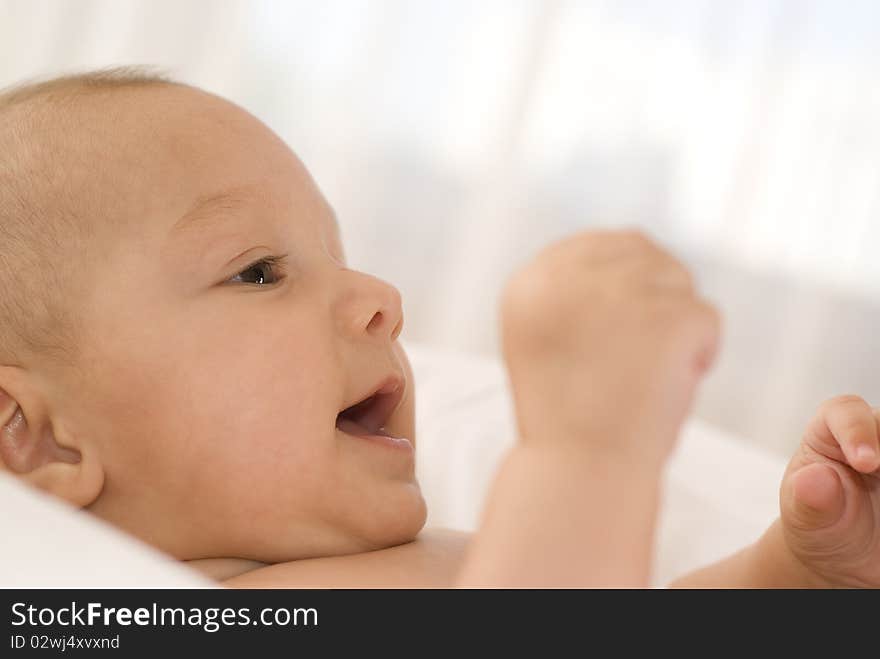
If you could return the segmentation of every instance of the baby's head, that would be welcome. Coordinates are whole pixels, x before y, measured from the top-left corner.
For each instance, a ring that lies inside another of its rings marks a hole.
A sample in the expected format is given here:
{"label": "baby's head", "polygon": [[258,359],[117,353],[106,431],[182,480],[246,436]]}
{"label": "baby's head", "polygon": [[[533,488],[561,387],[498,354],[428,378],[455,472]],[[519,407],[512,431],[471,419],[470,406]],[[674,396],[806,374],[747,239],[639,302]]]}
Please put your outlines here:
{"label": "baby's head", "polygon": [[[398,337],[403,321],[399,291],[383,281],[347,268],[335,215],[298,159],[274,133],[240,107],[194,88],[125,70],[67,78],[16,88],[0,98],[0,467],[101,517],[181,559],[240,557],[270,562],[375,549],[411,540],[424,525],[426,508],[415,477],[413,448],[408,441],[357,436],[384,425],[388,434],[414,440],[414,382]],[[340,412],[383,388],[387,391],[339,418]]]}

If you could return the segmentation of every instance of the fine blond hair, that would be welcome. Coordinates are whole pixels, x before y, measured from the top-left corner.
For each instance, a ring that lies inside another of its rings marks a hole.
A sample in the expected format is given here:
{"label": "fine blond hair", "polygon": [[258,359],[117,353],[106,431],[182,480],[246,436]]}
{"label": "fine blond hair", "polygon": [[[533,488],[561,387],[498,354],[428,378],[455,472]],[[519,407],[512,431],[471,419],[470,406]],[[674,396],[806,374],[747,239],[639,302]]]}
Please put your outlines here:
{"label": "fine blond hair", "polygon": [[178,84],[158,72],[142,67],[123,67],[65,75],[37,81],[26,81],[0,91],[0,365],[18,365],[44,357],[72,361],[76,353],[78,318],[75,307],[77,275],[89,236],[95,232],[101,209],[97,192],[81,184],[88,176],[89,163],[84,161],[77,148],[92,137],[81,121],[70,118],[78,101],[96,93],[111,93],[143,86]]}

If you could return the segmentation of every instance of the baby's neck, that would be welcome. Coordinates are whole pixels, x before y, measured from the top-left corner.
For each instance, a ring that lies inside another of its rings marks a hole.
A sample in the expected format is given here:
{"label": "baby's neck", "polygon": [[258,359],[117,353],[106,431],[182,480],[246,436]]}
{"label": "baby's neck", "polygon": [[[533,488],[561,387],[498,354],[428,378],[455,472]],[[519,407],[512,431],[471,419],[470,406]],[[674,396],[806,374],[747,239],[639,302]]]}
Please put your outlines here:
{"label": "baby's neck", "polygon": [[257,561],[245,559],[231,558],[208,558],[204,559],[197,559],[182,562],[187,566],[195,570],[210,579],[216,581],[222,581],[237,576],[264,566],[265,564]]}

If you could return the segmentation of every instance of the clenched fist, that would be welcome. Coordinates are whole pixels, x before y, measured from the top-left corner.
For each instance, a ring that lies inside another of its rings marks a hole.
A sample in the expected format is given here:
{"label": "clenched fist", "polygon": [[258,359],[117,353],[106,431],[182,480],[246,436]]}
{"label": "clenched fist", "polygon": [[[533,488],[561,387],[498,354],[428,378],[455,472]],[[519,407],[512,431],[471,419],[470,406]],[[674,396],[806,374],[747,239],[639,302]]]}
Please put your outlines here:
{"label": "clenched fist", "polygon": [[719,344],[720,322],[718,312],[696,294],[690,274],[682,264],[638,231],[585,231],[547,247],[508,279],[501,298],[500,315],[502,348],[515,403],[518,430],[522,442],[579,445],[587,449],[618,454],[629,460],[660,466],[671,451],[682,422],[690,408],[697,384],[713,360]]}

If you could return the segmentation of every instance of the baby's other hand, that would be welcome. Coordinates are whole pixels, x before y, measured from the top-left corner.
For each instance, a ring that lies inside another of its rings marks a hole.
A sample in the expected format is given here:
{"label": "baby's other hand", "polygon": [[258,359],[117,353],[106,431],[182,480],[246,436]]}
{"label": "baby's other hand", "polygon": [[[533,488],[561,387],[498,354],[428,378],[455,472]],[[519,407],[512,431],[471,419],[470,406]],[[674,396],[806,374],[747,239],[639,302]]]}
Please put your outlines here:
{"label": "baby's other hand", "polygon": [[826,585],[846,587],[880,587],[880,431],[880,412],[858,396],[847,395],[833,398],[824,403],[807,427],[801,446],[786,468],[780,491],[781,517],[785,542],[795,557]]}
{"label": "baby's other hand", "polygon": [[510,379],[521,440],[527,444],[587,447],[656,467],[664,462],[673,446],[681,423],[689,410],[695,388],[717,351],[721,321],[715,309],[696,295],[690,273],[680,262],[638,231],[583,231],[547,247],[508,280],[501,301],[501,329],[503,353]]}

